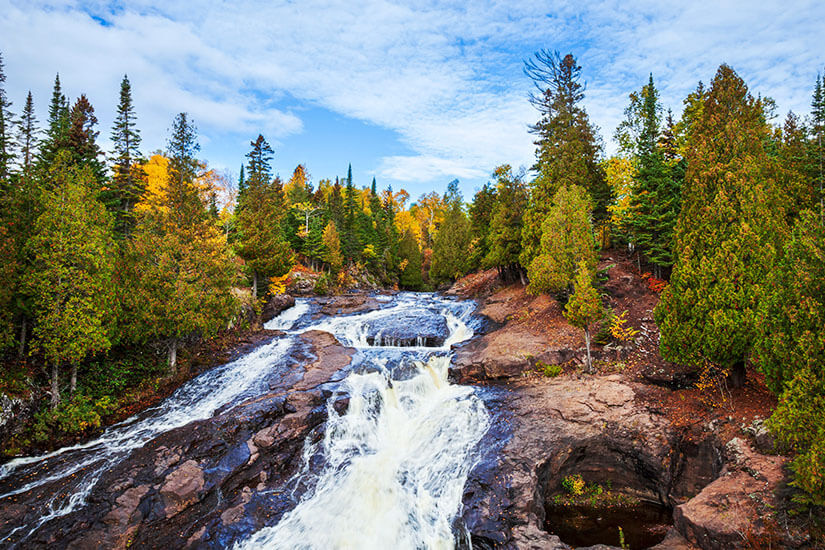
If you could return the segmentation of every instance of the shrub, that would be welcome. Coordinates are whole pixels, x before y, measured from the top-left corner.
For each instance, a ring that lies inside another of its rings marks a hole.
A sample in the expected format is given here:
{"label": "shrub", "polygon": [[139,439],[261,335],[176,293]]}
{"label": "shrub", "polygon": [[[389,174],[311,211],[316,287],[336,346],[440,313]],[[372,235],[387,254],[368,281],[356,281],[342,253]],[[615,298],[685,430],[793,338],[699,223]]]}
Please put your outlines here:
{"label": "shrub", "polygon": [[35,415],[35,423],[33,427],[35,441],[42,442],[57,434],[74,434],[82,432],[90,428],[100,428],[102,421],[102,417],[110,413],[116,409],[116,403],[110,396],[94,399],[85,395],[77,395],[71,399],[60,403],[57,408],[53,410],[45,409]]}
{"label": "shrub", "polygon": [[581,496],[584,492],[585,486],[586,486],[585,482],[580,474],[573,475],[569,475],[564,477],[562,481],[562,487],[570,496]]}
{"label": "shrub", "polygon": [[321,295],[325,295],[329,293],[331,279],[328,273],[323,273],[317,280],[313,289],[316,294]]}
{"label": "shrub", "polygon": [[560,365],[552,364],[547,364],[540,361],[536,364],[544,376],[549,377],[556,377],[562,373],[562,368]]}

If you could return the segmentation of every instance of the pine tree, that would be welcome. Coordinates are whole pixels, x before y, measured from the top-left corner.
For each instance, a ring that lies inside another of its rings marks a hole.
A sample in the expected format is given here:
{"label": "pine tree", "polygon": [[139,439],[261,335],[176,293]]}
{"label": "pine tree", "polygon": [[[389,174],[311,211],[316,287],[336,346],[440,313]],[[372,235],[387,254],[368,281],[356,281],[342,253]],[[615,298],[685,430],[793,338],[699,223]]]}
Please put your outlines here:
{"label": "pine tree", "polygon": [[551,200],[557,190],[564,186],[579,185],[589,192],[594,205],[594,219],[600,224],[607,221],[607,206],[610,202],[610,193],[599,160],[601,145],[584,109],[580,105],[584,95],[582,86],[579,82],[581,68],[570,53],[562,59],[558,52],[541,51],[525,65],[525,72],[534,82],[539,93],[531,97],[531,101],[541,114],[541,119],[530,130],[538,136],[536,153],[537,161],[533,168],[538,174],[531,186],[530,204],[524,218],[521,264],[527,267],[539,253],[542,223],[551,205]]}
{"label": "pine tree", "polygon": [[538,254],[529,265],[527,269],[530,282],[527,290],[534,294],[545,292],[568,293],[573,283],[579,261],[584,261],[589,270],[595,268],[597,261],[593,231],[590,219],[591,204],[589,195],[583,188],[574,185],[570,187],[564,186],[559,189],[553,198],[553,204],[542,226],[542,237]]}
{"label": "pine tree", "polygon": [[322,259],[330,265],[330,268],[333,273],[338,273],[342,268],[344,260],[341,249],[341,244],[339,235],[334,221],[330,221],[323,231],[322,240],[324,248]]}
{"label": "pine tree", "polygon": [[13,114],[11,110],[11,103],[8,99],[5,87],[6,78],[2,53],[0,51],[0,191],[5,191],[11,175],[15,144],[14,137],[14,127],[15,123]]}
{"label": "pine tree", "polygon": [[206,212],[197,187],[193,184],[196,180],[199,164],[195,156],[200,149],[195,126],[189,121],[187,113],[178,113],[173,122],[172,133],[167,143],[168,165],[168,186],[167,195],[172,214],[177,217],[176,223],[183,225],[195,223],[199,218],[205,217]]}
{"label": "pine tree", "polygon": [[458,186],[458,180],[454,180],[449,185],[443,201],[448,205],[443,222],[433,241],[433,249],[429,273],[430,279],[437,284],[448,281],[452,281],[462,276],[468,271],[469,265],[468,261],[471,238],[469,221],[464,211],[462,198]]}
{"label": "pine tree", "polygon": [[602,318],[602,304],[597,291],[592,284],[593,272],[587,261],[583,259],[578,262],[573,283],[573,293],[565,307],[564,315],[572,325],[584,330],[586,347],[586,362],[587,370],[591,375],[594,371],[592,366],[591,351],[590,325]]}
{"label": "pine tree", "polygon": [[693,123],[687,154],[686,191],[675,234],[676,261],[669,285],[654,313],[661,332],[661,350],[666,359],[693,365],[713,365],[720,375],[730,375],[730,381],[735,387],[744,383],[745,362],[751,351],[759,320],[758,314],[765,279],[772,269],[778,244],[786,232],[784,216],[774,182],[770,179],[772,164],[764,149],[768,131],[761,103],[750,95],[744,82],[728,65],[722,65],[717,72],[698,119]]}
{"label": "pine tree", "polygon": [[32,261],[25,278],[37,321],[32,334],[32,351],[41,354],[51,367],[51,402],[53,409],[60,401],[59,372],[67,362],[72,366],[70,389],[73,393],[76,387],[77,363],[93,353],[107,350],[110,346],[114,317],[114,290],[112,282],[114,244],[110,235],[110,221],[104,208],[93,195],[93,175],[88,167],[73,167],[68,153],[59,154],[50,174],[52,185],[42,196],[43,212],[38,218],[25,248]]}
{"label": "pine tree", "polygon": [[522,273],[519,264],[519,255],[521,251],[523,214],[528,202],[527,195],[527,190],[521,175],[514,175],[509,165],[501,165],[494,171],[494,175],[497,179],[494,205],[489,228],[489,252],[483,262],[486,267],[497,267],[505,280],[514,280]]}
{"label": "pine tree", "polygon": [[273,151],[263,136],[259,135],[255,141],[251,143],[252,149],[248,155],[246,191],[241,207],[237,214],[236,224],[238,233],[236,247],[238,253],[245,261],[252,274],[252,292],[253,300],[257,299],[260,282],[275,276],[282,276],[289,272],[295,262],[288,242],[284,239],[281,223],[285,210],[282,188],[278,179],[272,180],[270,162],[273,156]]}
{"label": "pine tree", "polygon": [[818,187],[819,209],[821,218],[825,224],[825,76],[818,75],[812,100],[810,154],[810,172],[815,183],[814,188]]}
{"label": "pine tree", "polygon": [[67,147],[68,143],[69,121],[69,108],[67,99],[62,90],[58,73],[55,79],[49,110],[48,126],[46,130],[46,136],[41,144],[39,154],[38,165],[45,173],[53,163],[59,151]]}
{"label": "pine tree", "polygon": [[341,233],[341,239],[342,249],[347,259],[354,259],[359,257],[361,252],[362,244],[359,240],[359,227],[357,214],[360,211],[356,201],[356,191],[352,179],[351,165],[349,165],[344,196],[344,202],[343,206],[344,214],[343,225]]}
{"label": "pine tree", "polygon": [[131,83],[125,74],[121,83],[118,110],[112,129],[111,139],[113,143],[112,162],[112,176],[109,190],[101,199],[115,214],[115,234],[127,237],[134,225],[133,209],[144,191],[142,174],[139,166],[142,162],[139,148],[141,142],[140,133],[136,126],[136,119],[131,92]]}

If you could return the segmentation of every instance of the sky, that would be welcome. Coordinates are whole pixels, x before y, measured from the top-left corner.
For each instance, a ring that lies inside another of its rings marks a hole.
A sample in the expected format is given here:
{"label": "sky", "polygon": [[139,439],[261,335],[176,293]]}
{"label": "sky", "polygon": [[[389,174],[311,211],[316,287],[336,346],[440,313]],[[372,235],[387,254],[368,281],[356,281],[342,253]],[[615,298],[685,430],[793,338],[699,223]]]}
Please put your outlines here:
{"label": "sky", "polygon": [[640,88],[652,72],[664,105],[680,115],[683,99],[701,80],[708,84],[721,63],[730,64],[755,93],[775,98],[782,119],[788,110],[807,115],[815,79],[825,68],[825,3],[817,0],[676,2],[638,0],[566,1],[511,1],[475,0],[462,2],[361,0],[219,1],[80,1],[0,0],[0,52],[5,60],[6,90],[18,113],[31,89],[41,127],[44,123],[56,72],[71,101],[84,92],[97,110],[101,146],[107,150],[122,76],[129,74],[144,153],[164,148],[174,115],[185,110],[197,126],[202,159],[235,179],[254,138],[261,132],[274,148],[273,170],[286,180],[298,164],[305,164],[313,181],[345,175],[351,162],[355,184],[366,187],[375,176],[380,188],[406,189],[414,198],[427,191],[443,192],[450,181],[457,178],[467,201],[501,163],[530,168],[535,148],[528,128],[539,116],[527,99],[533,85],[523,71],[524,61],[541,48],[573,54],[581,66],[586,95],[583,104],[603,138],[606,155],[616,150],[612,137],[631,92]]}

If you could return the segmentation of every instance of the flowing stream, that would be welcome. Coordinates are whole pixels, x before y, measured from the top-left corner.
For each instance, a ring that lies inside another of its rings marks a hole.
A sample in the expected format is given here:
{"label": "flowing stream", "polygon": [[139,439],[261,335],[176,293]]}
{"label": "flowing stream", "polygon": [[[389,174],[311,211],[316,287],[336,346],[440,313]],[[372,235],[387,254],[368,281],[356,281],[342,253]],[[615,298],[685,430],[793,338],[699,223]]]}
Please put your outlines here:
{"label": "flowing stream", "polygon": [[[489,415],[481,399],[468,387],[453,385],[447,381],[450,346],[473,336],[472,304],[428,294],[403,293],[390,298],[381,297],[380,309],[355,315],[331,317],[319,316],[317,304],[303,298],[265,326],[287,332],[285,337],[277,338],[230,363],[215,368],[191,380],[159,405],[106,430],[99,438],[37,457],[19,458],[0,466],[0,508],[20,496],[36,497],[39,520],[9,529],[0,525],[0,547],[25,547],[25,540],[49,521],[84,508],[102,473],[160,434],[227,409],[267,391],[269,381],[284,375],[292,367],[288,356],[301,332],[315,329],[333,333],[341,343],[358,349],[353,363],[327,403],[328,417],[323,439],[305,442],[303,463],[293,482],[306,488],[294,508],[273,524],[235,543],[236,548],[301,548],[312,549],[385,548],[453,548],[465,479],[478,458],[477,445],[489,427]],[[341,395],[350,398],[347,412],[339,415],[332,405]],[[433,341],[433,326],[442,334]]]}

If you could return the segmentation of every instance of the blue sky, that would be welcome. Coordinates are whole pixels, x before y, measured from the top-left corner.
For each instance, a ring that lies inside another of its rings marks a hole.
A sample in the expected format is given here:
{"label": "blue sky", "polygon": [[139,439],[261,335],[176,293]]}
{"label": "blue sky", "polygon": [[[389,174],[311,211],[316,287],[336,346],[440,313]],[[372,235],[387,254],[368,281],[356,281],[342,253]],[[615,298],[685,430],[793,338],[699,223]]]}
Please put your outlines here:
{"label": "blue sky", "polygon": [[457,177],[468,200],[497,164],[531,165],[534,149],[527,128],[538,116],[526,99],[532,83],[522,73],[522,61],[540,48],[574,53],[582,67],[588,91],[584,103],[593,122],[600,127],[607,153],[616,149],[611,138],[631,91],[640,88],[652,71],[665,104],[680,114],[682,98],[701,80],[709,82],[720,62],[730,63],[755,92],[775,98],[782,116],[789,110],[806,115],[816,74],[825,68],[825,3],[814,1],[750,2],[572,1],[391,2],[379,0],[223,2],[219,1],[0,1],[0,48],[6,64],[6,89],[18,112],[30,88],[42,124],[56,72],[71,99],[86,92],[100,119],[101,143],[106,148],[122,75],[130,75],[145,152],[163,147],[174,114],[186,110],[198,126],[204,160],[235,177],[252,140],[261,132],[275,148],[274,169],[286,179],[298,163],[305,163],[314,181],[345,174],[350,161],[357,185],[368,185],[374,175],[381,187],[406,188],[414,198],[429,190],[443,191],[449,181]]}

